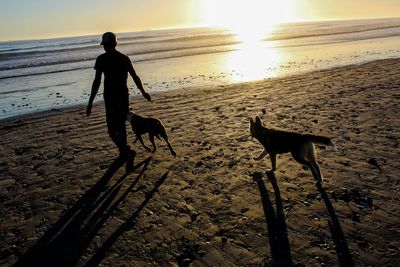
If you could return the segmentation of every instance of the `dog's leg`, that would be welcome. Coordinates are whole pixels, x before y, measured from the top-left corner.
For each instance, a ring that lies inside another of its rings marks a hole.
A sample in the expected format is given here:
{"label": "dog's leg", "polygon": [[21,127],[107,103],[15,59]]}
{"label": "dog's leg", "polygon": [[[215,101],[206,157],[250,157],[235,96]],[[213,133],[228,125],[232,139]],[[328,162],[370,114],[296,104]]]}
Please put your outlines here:
{"label": "dog's leg", "polygon": [[173,156],[176,156],[176,153],[169,142],[168,139],[165,139],[166,142],[170,151]]}
{"label": "dog's leg", "polygon": [[270,157],[272,169],[267,170],[266,173],[274,172],[277,168],[276,167],[276,156],[278,155],[274,154],[271,154],[269,155]]}
{"label": "dog's leg", "polygon": [[320,169],[316,159],[316,155],[315,148],[313,143],[309,143],[307,149],[307,158],[309,161],[312,167],[311,170],[315,179],[318,184],[321,184],[323,179],[323,177],[320,171]]}
{"label": "dog's leg", "polygon": [[265,149],[258,155],[260,156],[255,157],[254,160],[260,160],[265,157],[268,153]]}
{"label": "dog's leg", "polygon": [[172,155],[175,156],[176,156],[176,153],[169,142],[168,137],[164,128],[160,131],[160,133],[161,137],[165,140]]}
{"label": "dog's leg", "polygon": [[145,149],[151,152],[151,149],[145,145],[141,136],[142,135],[137,135],[137,137],[140,142]]}
{"label": "dog's leg", "polygon": [[154,139],[154,136],[155,138],[154,134],[149,133],[149,139],[153,146],[152,154],[153,153],[155,152],[157,147],[156,147]]}
{"label": "dog's leg", "polygon": [[[137,134],[136,130],[135,132],[136,128],[132,126],[131,129],[132,127],[132,131],[135,139],[134,139],[133,143],[136,143],[138,139],[138,135],[140,134]],[[128,114],[128,116],[130,116],[132,115],[129,115],[129,111]],[[127,121],[132,122],[130,120]]]}
{"label": "dog's leg", "polygon": [[308,167],[317,183],[321,183],[321,179],[319,169],[318,165],[317,167],[311,162],[305,159],[305,157],[304,153],[292,151],[291,153],[294,159],[299,163]]}
{"label": "dog's leg", "polygon": [[310,162],[305,159],[303,154],[298,152],[292,151],[291,153],[294,159],[299,163],[306,166],[310,169],[311,169],[312,173],[313,168]]}
{"label": "dog's leg", "polygon": [[[269,154],[271,162],[272,167],[271,169],[267,169],[266,172],[266,173],[273,172],[276,170],[276,154]],[[258,155],[260,156],[255,157],[254,160],[259,160],[263,159],[267,154],[268,156],[268,153],[266,149],[265,149]]]}
{"label": "dog's leg", "polygon": [[321,184],[323,180],[323,177],[318,164],[316,161],[312,161],[311,164],[313,166],[314,172],[314,177],[316,177],[316,182],[319,184]]}

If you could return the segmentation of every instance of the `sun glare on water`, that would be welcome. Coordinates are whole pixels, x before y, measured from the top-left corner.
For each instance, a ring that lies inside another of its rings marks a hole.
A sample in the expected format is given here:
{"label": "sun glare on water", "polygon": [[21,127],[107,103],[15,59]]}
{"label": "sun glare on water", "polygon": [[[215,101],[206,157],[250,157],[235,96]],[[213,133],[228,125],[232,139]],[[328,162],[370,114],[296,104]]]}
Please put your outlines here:
{"label": "sun glare on water", "polygon": [[275,49],[266,43],[265,39],[269,37],[275,25],[286,21],[290,21],[291,5],[291,0],[281,0],[277,1],[265,0],[202,0],[202,15],[204,22],[209,26],[225,28],[232,32],[239,43],[237,51],[233,52],[227,57],[223,63],[227,69],[235,70],[237,74],[232,80],[235,82],[258,80],[268,77],[272,77],[276,75],[274,71],[279,63],[282,55]]}

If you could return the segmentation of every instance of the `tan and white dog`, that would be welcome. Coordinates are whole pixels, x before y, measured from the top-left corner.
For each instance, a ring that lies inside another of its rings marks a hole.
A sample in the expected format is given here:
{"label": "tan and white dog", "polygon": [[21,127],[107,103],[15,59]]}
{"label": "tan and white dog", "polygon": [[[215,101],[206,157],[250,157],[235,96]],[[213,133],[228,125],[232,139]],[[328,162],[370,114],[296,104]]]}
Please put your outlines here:
{"label": "tan and white dog", "polygon": [[266,171],[276,171],[276,158],[277,154],[289,153],[290,152],[293,158],[298,162],[308,167],[311,171],[313,176],[317,183],[321,183],[323,179],[319,166],[316,160],[316,156],[314,144],[321,144],[329,146],[335,146],[331,139],[327,137],[307,134],[303,134],[272,129],[267,128],[263,126],[259,117],[258,116],[254,122],[251,117],[250,124],[250,130],[251,136],[255,138],[263,145],[264,149],[257,158],[253,158],[256,160],[260,160],[269,154],[272,166],[272,169]]}

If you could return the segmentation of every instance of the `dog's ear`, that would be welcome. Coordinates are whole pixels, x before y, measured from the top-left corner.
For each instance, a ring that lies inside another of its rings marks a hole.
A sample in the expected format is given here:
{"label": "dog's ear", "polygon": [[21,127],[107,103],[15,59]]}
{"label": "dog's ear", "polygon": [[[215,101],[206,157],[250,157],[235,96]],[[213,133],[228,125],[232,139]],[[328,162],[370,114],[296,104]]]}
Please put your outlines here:
{"label": "dog's ear", "polygon": [[261,125],[261,121],[259,117],[257,115],[256,117],[256,123]]}
{"label": "dog's ear", "polygon": [[253,125],[254,123],[253,118],[250,118],[250,124]]}

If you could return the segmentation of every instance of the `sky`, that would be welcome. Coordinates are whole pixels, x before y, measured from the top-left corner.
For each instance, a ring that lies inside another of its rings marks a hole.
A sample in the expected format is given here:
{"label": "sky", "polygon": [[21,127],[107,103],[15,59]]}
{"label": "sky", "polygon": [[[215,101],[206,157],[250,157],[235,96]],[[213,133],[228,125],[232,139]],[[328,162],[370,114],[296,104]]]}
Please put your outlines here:
{"label": "sky", "polygon": [[237,27],[242,26],[253,27],[257,24],[271,24],[288,21],[332,20],[343,19],[358,19],[396,17],[400,17],[400,0],[111,0],[0,0],[0,41],[27,39],[34,39],[99,34],[107,31],[122,32],[174,28],[208,26],[216,26]]}

